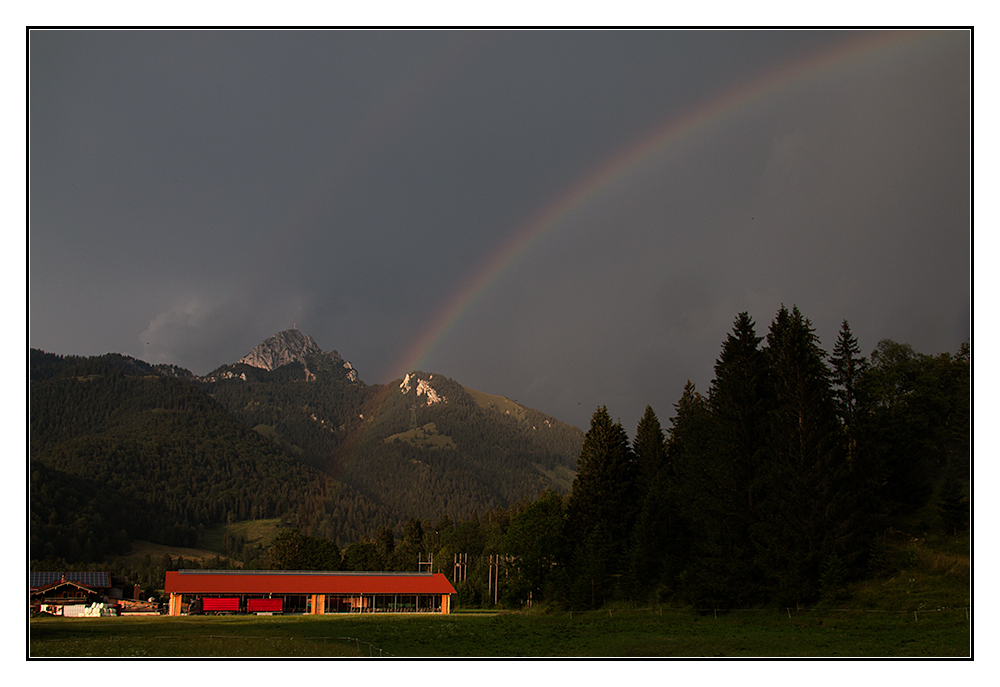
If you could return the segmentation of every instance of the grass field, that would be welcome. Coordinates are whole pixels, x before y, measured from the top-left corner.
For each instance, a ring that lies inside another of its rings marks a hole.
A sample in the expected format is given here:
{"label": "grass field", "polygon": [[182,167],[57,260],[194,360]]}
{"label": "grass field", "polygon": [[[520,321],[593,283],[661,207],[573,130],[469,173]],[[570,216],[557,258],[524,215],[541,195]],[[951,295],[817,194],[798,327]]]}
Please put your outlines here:
{"label": "grass field", "polygon": [[117,618],[37,618],[30,621],[30,655],[36,657],[353,657],[357,658],[428,657],[964,657],[971,655],[970,624],[964,609],[914,613],[836,612],[792,612],[769,610],[740,613],[697,615],[689,611],[648,609],[644,610],[590,612],[583,614],[459,613],[450,615],[157,617]]}
{"label": "grass field", "polygon": [[420,448],[439,449],[443,448],[458,449],[452,437],[438,433],[436,423],[430,422],[421,427],[396,434],[383,439],[383,443],[391,443],[398,440]]}
{"label": "grass field", "polygon": [[463,387],[470,394],[477,405],[483,408],[494,408],[500,412],[512,415],[522,422],[525,422],[525,408],[516,402],[504,397],[490,394]]}

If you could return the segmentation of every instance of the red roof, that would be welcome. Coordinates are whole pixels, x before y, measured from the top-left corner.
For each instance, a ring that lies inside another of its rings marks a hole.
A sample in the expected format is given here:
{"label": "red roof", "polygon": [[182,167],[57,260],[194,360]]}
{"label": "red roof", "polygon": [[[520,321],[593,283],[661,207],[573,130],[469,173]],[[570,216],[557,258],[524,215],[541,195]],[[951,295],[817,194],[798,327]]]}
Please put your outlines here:
{"label": "red roof", "polygon": [[456,594],[455,590],[443,573],[362,573],[313,571],[216,571],[185,570],[166,572],[165,591],[172,593],[195,594]]}

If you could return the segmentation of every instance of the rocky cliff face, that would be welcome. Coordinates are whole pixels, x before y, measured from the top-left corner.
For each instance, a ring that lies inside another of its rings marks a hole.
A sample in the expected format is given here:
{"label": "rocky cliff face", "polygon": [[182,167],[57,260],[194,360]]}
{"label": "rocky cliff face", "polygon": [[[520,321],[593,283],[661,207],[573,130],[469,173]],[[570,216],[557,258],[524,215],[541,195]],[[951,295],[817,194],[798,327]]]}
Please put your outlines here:
{"label": "rocky cliff face", "polygon": [[[306,380],[313,380],[319,369],[343,368],[343,375],[349,382],[359,382],[358,374],[351,364],[343,359],[336,350],[324,353],[312,337],[295,329],[280,332],[263,341],[248,354],[239,360],[236,364],[243,364],[269,371],[274,370],[289,363],[298,362],[304,366]],[[247,375],[231,370],[224,370],[205,379],[209,381],[239,377],[245,380]],[[310,357],[312,364],[320,366],[312,370],[308,369]]]}
{"label": "rocky cliff face", "polygon": [[302,334],[297,328],[280,332],[263,341],[248,354],[237,362],[271,371],[291,362],[299,362],[306,365],[306,356],[321,354],[323,352],[311,336]]}
{"label": "rocky cliff face", "polygon": [[419,379],[416,373],[408,373],[400,385],[400,390],[403,395],[408,394],[416,382],[416,397],[424,396],[423,400],[426,406],[430,406],[437,403],[446,403],[446,398],[440,394],[436,389],[431,386],[430,381],[434,378],[433,374],[429,375],[427,379]]}

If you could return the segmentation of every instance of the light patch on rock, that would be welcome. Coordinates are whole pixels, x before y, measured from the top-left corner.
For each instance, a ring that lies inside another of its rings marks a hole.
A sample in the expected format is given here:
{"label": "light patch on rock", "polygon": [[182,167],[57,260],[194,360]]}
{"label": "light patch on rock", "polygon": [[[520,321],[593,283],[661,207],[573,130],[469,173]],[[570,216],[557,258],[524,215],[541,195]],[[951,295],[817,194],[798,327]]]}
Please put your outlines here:
{"label": "light patch on rock", "polygon": [[215,375],[210,375],[200,378],[201,380],[209,382],[215,382],[222,379],[241,379],[242,381],[246,381],[246,373],[237,374],[230,370],[224,370]]}
{"label": "light patch on rock", "polygon": [[436,403],[444,402],[444,398],[438,394],[436,390],[432,388],[427,380],[418,380],[417,391],[417,396],[426,395],[427,399],[426,404],[429,406]]}
{"label": "light patch on rock", "polygon": [[347,371],[347,379],[352,382],[358,381],[358,374],[349,361],[344,361],[343,366]]}

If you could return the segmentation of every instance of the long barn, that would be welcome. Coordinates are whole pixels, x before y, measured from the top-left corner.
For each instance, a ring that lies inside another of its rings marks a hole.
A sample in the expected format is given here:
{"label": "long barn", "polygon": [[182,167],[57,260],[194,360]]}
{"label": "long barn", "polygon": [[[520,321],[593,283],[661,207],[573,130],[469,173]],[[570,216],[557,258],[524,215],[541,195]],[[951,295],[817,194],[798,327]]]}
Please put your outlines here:
{"label": "long barn", "polygon": [[170,594],[169,615],[180,615],[183,603],[206,612],[253,613],[306,613],[310,614],[388,612],[449,613],[455,589],[442,573],[353,572],[325,571],[240,571],[180,570],[166,572],[165,591]]}

